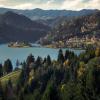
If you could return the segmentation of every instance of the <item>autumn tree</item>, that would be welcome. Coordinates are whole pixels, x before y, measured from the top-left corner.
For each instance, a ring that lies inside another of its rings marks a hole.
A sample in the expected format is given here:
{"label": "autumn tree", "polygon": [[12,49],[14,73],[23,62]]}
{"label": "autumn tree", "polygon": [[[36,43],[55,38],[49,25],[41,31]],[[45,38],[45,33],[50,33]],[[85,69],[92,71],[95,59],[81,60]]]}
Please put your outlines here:
{"label": "autumn tree", "polygon": [[96,57],[99,57],[100,55],[100,48],[96,48],[95,53]]}

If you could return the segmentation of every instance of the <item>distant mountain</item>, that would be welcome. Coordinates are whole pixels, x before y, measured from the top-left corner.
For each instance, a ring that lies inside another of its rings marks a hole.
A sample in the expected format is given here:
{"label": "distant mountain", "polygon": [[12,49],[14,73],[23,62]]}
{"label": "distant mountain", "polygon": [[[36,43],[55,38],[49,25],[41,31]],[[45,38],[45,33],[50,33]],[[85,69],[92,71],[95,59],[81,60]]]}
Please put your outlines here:
{"label": "distant mountain", "polygon": [[87,9],[89,10],[85,9],[79,11],[65,10],[43,10],[38,8],[30,10],[20,10],[14,9],[0,8],[0,13],[2,14],[8,11],[12,11],[19,14],[22,14],[33,20],[40,20],[41,19],[42,20],[53,19],[57,17],[63,17],[61,16],[71,17],[75,17],[79,16],[88,15],[95,12],[97,10],[93,9],[95,10]]}
{"label": "distant mountain", "polygon": [[[52,38],[54,39],[58,39],[58,36],[61,40],[61,37],[65,37],[65,35],[66,34],[67,34],[66,36],[71,35],[81,35],[91,33],[95,33],[95,31],[99,33],[99,21],[96,19],[99,19],[100,17],[95,15],[95,14],[99,13],[99,10],[93,9],[95,10],[88,9],[84,9],[80,11],[62,10],[44,10],[40,9],[26,10],[20,10],[14,9],[0,8],[0,40],[5,42],[10,41],[17,41],[15,40],[23,41],[21,40],[29,41],[33,42],[37,40],[41,37],[45,36],[48,32],[49,31],[50,31],[50,27],[52,27],[52,31],[50,33]],[[96,20],[96,23],[92,21]],[[91,18],[93,16],[96,18]],[[48,35],[49,37],[51,36],[49,35]]]}
{"label": "distant mountain", "polygon": [[68,19],[69,18],[63,19],[58,23],[60,24],[56,24],[55,28],[47,35],[42,39],[44,42],[44,39],[46,43],[46,39],[48,42],[48,40],[52,42],[53,41],[58,41],[66,39],[65,40],[68,38],[76,36],[81,37],[86,36],[84,35],[88,35],[90,36],[95,35],[100,38],[100,11],[96,11],[96,12],[89,15],[82,16]]}
{"label": "distant mountain", "polygon": [[47,34],[47,33],[50,29],[49,27],[41,23],[39,23],[35,21],[33,21],[21,14],[17,14],[13,12],[9,11],[3,14],[0,14],[0,43],[3,42],[18,41],[16,40],[21,41],[26,41],[33,42],[37,40],[41,37]]}

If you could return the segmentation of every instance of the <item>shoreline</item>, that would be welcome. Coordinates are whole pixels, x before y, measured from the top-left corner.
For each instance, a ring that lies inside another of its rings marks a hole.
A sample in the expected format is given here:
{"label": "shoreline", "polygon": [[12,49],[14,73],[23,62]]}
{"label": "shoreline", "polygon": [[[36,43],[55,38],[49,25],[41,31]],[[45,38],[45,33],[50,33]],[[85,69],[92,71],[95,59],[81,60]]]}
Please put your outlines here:
{"label": "shoreline", "polygon": [[61,48],[66,49],[67,48],[77,50],[85,50],[85,48],[78,48],[74,47],[76,48],[72,47],[73,48],[69,47],[53,47],[45,45],[42,45],[42,47],[54,49],[60,49]]}

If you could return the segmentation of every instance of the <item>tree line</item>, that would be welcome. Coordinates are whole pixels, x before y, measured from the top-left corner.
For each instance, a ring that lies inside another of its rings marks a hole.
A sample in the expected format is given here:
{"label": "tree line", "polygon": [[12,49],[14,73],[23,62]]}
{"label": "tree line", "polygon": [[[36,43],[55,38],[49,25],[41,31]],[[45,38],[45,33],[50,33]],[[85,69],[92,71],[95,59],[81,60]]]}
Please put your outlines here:
{"label": "tree line", "polygon": [[[78,56],[74,54],[74,52],[66,50],[66,52],[64,53],[61,48],[58,53],[58,57],[57,60],[51,60],[51,56],[50,58],[49,54],[46,58],[42,59],[41,57],[37,57],[37,59],[36,60],[32,54],[27,57],[26,62],[25,60],[22,64],[21,72],[15,84],[14,85],[11,79],[10,78],[4,87],[1,81],[0,84],[0,94],[1,100],[46,100],[100,100],[100,48],[89,48],[84,52],[82,53]],[[11,63],[8,64],[8,59],[4,67],[6,66],[6,74],[7,73],[11,72],[13,70],[7,70],[10,69],[11,69]],[[10,67],[8,68],[7,66],[10,65]],[[1,68],[0,66],[0,70],[1,72]]]}

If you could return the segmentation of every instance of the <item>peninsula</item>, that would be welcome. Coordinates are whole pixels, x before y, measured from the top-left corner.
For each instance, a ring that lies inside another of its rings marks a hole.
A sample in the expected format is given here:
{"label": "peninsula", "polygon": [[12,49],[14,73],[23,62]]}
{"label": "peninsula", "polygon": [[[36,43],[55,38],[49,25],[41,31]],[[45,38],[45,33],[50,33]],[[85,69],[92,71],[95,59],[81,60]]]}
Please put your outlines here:
{"label": "peninsula", "polygon": [[8,45],[8,47],[17,48],[25,48],[32,47],[31,43],[25,42],[10,42]]}

